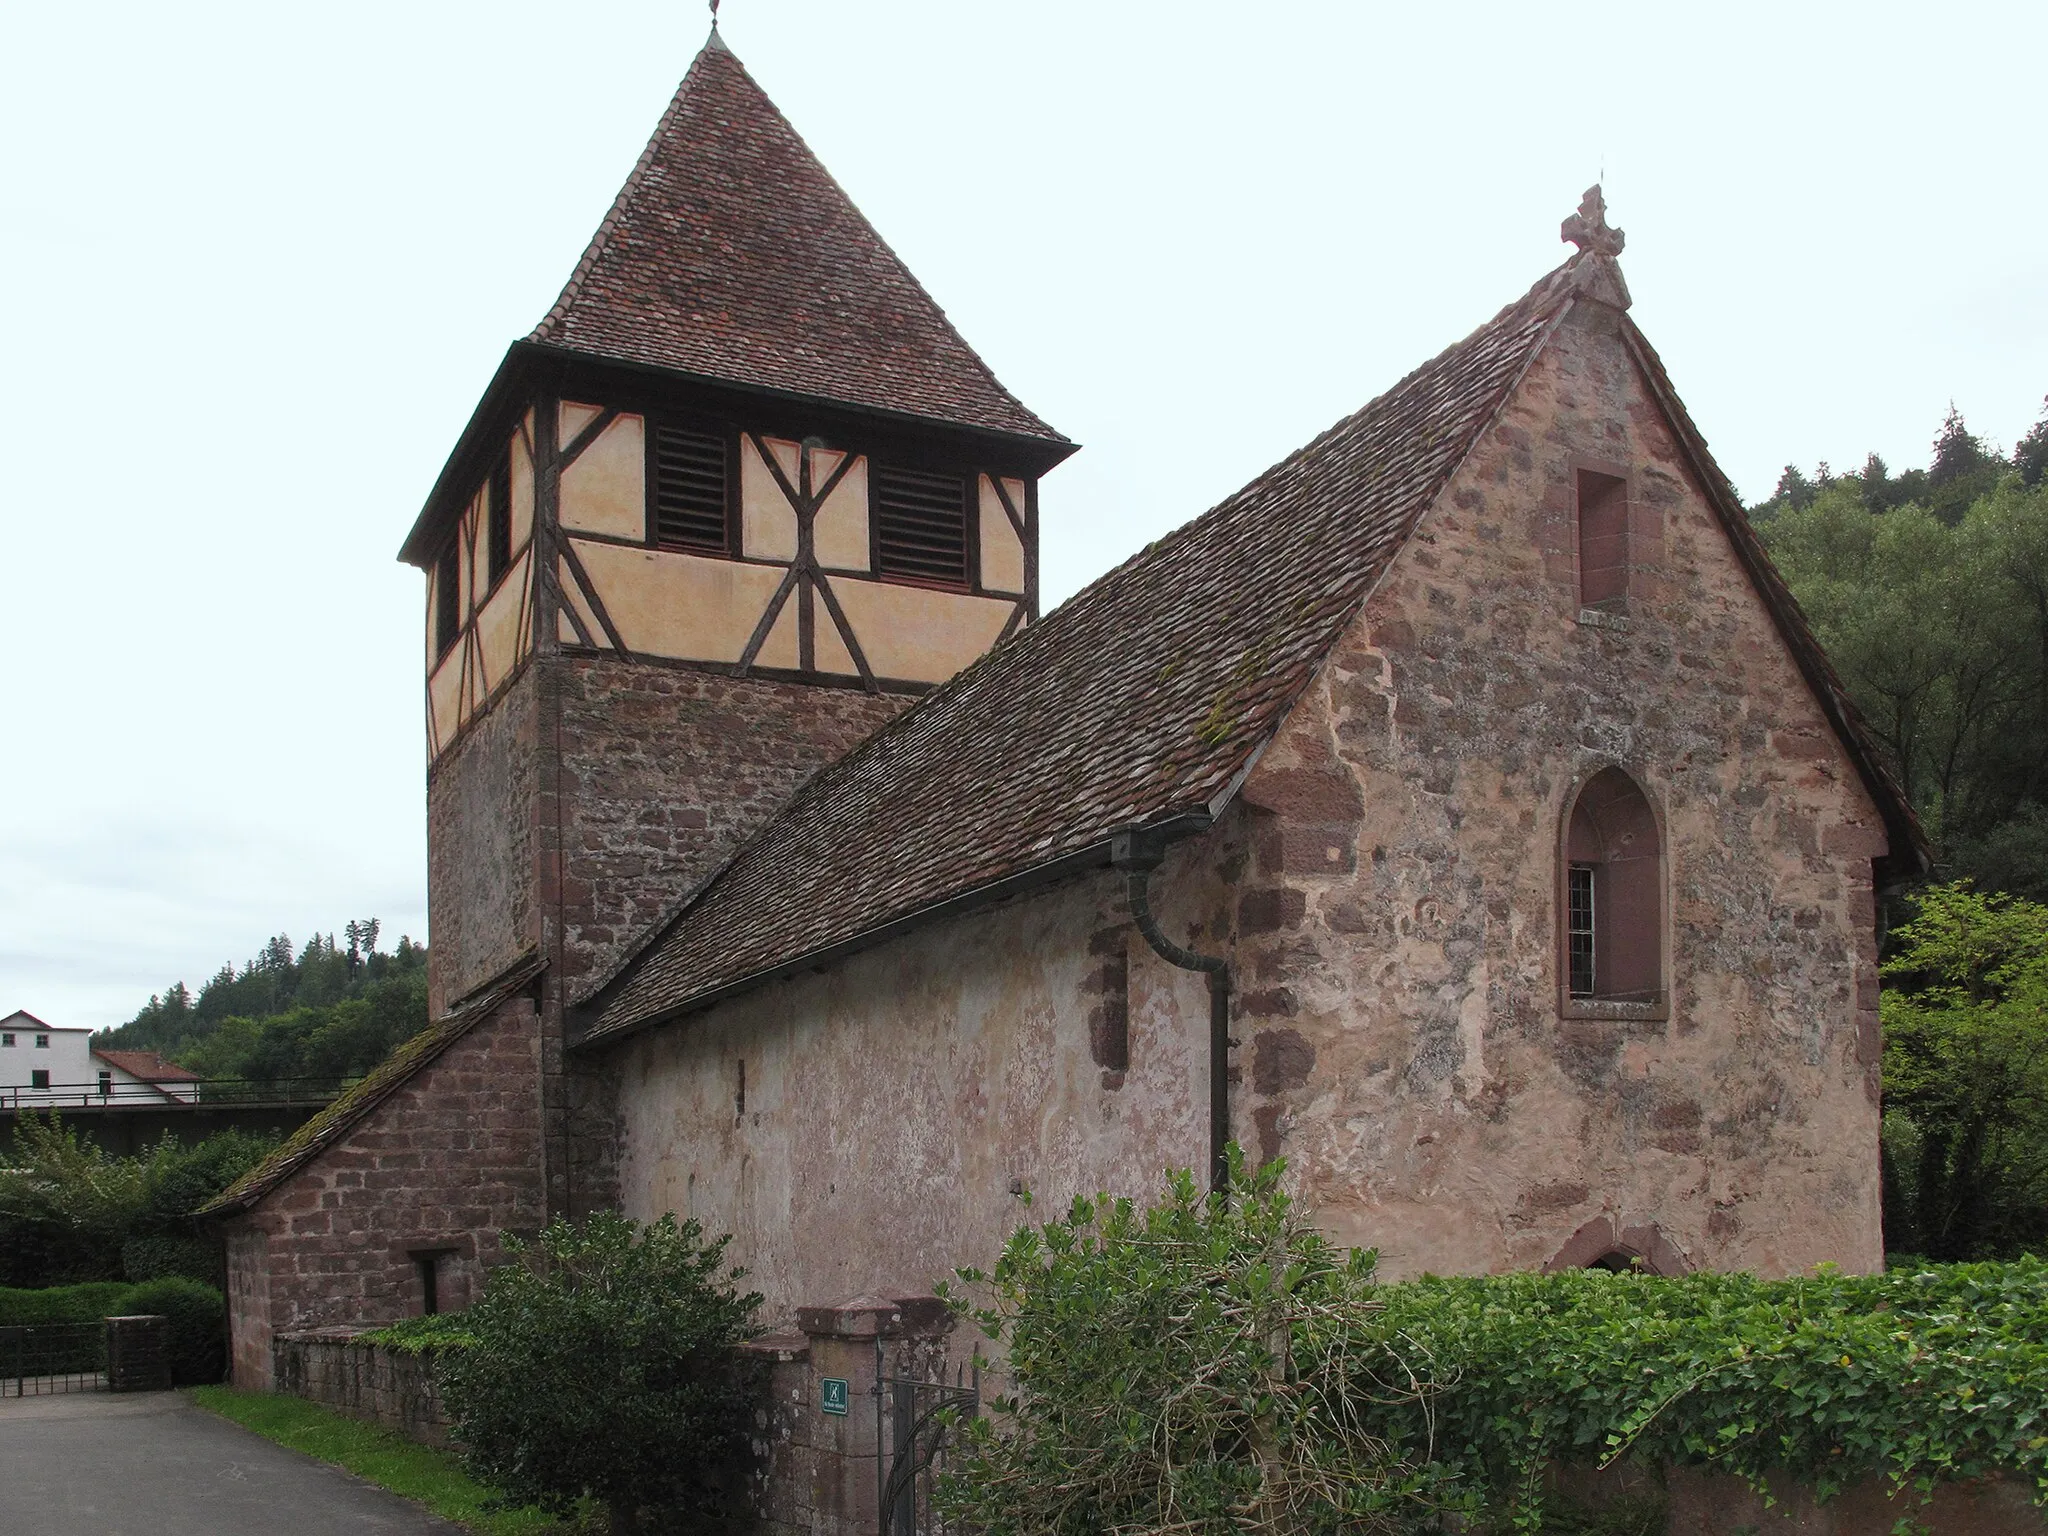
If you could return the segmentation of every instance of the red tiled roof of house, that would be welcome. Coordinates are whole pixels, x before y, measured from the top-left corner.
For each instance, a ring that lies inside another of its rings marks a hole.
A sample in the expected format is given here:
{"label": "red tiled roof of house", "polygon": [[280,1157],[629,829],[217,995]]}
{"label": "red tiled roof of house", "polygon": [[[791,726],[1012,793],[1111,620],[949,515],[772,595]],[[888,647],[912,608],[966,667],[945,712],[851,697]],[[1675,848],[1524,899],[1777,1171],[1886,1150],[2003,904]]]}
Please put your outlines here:
{"label": "red tiled roof of house", "polygon": [[[1210,511],[1141,552],[912,707],[810,782],[585,1001],[583,1043],[617,1037],[867,942],[952,902],[980,899],[1105,858],[1117,833],[1217,815],[1396,553],[1581,293],[1624,307],[1627,291],[1611,258],[1582,252],[1494,319]],[[1885,815],[1901,868],[1925,859],[1925,839],[1834,675],[1640,333],[1624,315],[1621,325],[1674,416],[1722,522]]]}
{"label": "red tiled roof of house", "polygon": [[139,1050],[110,1050],[94,1049],[93,1055],[115,1067],[145,1082],[201,1082],[200,1074],[167,1061],[156,1052]]}
{"label": "red tiled roof of house", "polygon": [[1003,387],[715,33],[686,75],[638,162],[556,302],[528,340],[594,357],[1052,441],[1065,440]]}

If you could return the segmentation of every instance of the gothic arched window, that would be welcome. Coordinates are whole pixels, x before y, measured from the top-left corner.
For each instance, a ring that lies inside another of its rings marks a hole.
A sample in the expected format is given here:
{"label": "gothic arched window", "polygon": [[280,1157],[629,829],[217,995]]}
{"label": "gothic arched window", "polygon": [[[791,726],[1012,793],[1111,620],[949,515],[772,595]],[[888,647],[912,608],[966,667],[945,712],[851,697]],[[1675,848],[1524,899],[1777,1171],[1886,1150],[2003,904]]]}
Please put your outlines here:
{"label": "gothic arched window", "polygon": [[1645,794],[1623,770],[1609,767],[1585,783],[1572,806],[1564,840],[1566,862],[1561,951],[1566,996],[1572,1001],[1653,1004],[1663,1001],[1663,859],[1656,816]]}

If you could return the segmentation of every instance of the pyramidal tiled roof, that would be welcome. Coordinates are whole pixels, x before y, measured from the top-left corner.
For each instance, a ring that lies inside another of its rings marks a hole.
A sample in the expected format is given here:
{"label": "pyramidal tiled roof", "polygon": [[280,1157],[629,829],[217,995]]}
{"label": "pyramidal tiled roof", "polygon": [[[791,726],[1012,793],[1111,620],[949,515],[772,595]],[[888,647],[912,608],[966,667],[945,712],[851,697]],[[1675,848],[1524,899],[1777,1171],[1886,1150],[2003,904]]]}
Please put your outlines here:
{"label": "pyramidal tiled roof", "polygon": [[1075,858],[1128,829],[1218,813],[1376,580],[1525,370],[1578,288],[1579,256],[1474,333],[1216,507],[1131,559],[942,686],[811,781],[594,996],[586,1041],[621,1034],[954,899]]}
{"label": "pyramidal tiled roof", "polygon": [[638,162],[555,304],[528,340],[585,355],[1054,442],[1066,440],[1006,391],[714,31],[686,75]]}

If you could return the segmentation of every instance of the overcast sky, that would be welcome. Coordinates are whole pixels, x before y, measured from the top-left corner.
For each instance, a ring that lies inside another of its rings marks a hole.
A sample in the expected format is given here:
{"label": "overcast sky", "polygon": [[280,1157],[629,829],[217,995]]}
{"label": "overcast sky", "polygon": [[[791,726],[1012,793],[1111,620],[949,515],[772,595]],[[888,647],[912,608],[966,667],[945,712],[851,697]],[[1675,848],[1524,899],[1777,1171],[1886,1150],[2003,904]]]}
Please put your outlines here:
{"label": "overcast sky", "polygon": [[[1952,398],[1976,430],[2008,447],[2035,419],[2048,384],[2048,233],[2040,112],[2048,7],[2033,4],[1576,6],[726,0],[728,42],[1011,389],[1085,448],[1043,486],[1046,597],[1053,601],[1222,496],[1487,318],[1565,255],[1556,227],[1602,168],[1640,320],[1737,487],[1761,497],[1785,461],[1919,465]],[[387,935],[425,933],[420,578],[392,557],[501,352],[547,310],[705,34],[701,4],[411,3],[12,6],[0,55],[0,288],[9,309],[0,391],[11,461],[0,485],[8,649],[0,721],[0,1014],[25,1006],[54,1024],[113,1024],[177,978],[194,984],[263,943],[377,915]]]}

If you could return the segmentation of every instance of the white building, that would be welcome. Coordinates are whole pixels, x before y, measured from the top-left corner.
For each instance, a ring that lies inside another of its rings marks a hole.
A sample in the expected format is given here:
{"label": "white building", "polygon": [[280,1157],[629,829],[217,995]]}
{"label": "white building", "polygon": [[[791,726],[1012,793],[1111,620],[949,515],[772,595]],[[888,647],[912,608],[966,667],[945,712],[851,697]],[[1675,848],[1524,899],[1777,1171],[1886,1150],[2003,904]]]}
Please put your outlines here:
{"label": "white building", "polygon": [[0,1020],[0,1109],[89,1108],[147,1105],[167,1101],[194,1102],[198,1096],[198,1075],[164,1061],[153,1052],[93,1050],[91,1028],[50,1025],[22,1009]]}

